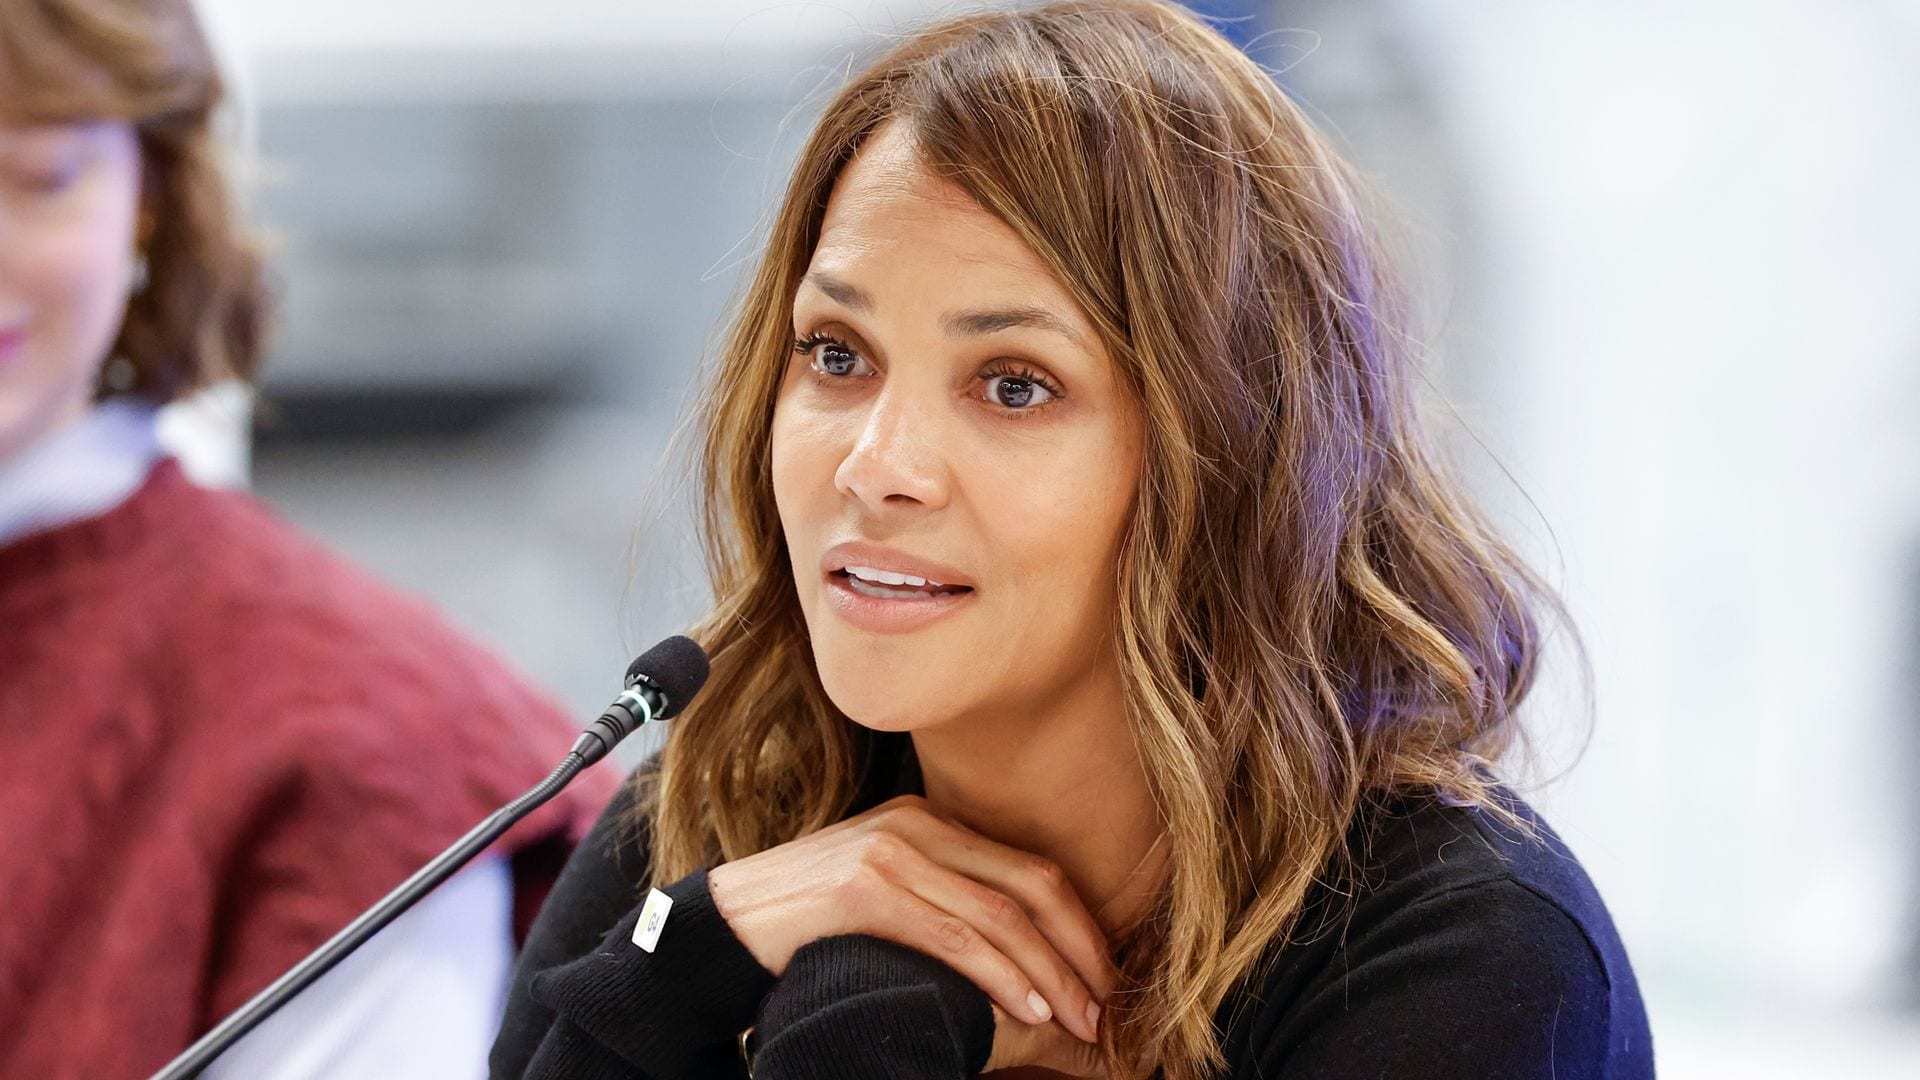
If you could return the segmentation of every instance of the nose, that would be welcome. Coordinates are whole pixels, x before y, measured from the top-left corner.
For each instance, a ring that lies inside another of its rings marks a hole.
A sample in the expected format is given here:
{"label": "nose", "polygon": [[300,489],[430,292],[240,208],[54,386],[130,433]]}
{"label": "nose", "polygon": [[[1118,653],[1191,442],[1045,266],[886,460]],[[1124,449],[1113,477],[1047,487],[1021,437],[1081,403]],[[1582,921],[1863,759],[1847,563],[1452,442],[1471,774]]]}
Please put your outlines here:
{"label": "nose", "polygon": [[862,503],[869,514],[877,518],[944,508],[949,498],[950,479],[941,425],[934,411],[908,399],[896,383],[879,391],[853,445],[836,471],[834,484],[841,493]]}

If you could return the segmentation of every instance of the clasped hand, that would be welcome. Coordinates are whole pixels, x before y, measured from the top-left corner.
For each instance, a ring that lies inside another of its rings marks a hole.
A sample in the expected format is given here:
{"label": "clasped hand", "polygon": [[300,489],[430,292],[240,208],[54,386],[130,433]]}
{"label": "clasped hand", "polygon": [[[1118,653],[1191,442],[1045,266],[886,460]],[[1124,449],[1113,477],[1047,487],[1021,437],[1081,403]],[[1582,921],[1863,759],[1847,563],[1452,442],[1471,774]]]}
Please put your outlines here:
{"label": "clasped hand", "polygon": [[924,798],[904,795],[825,829],[710,870],[707,881],[717,910],[750,953],[775,977],[782,975],[796,950],[809,942],[834,935],[860,933],[885,938],[935,957],[978,985],[994,1002],[996,1029],[988,1070],[1035,1064],[1071,1075],[1098,1076],[1097,1030],[1101,1005],[1119,982],[1103,933],[1056,863],[996,842],[938,814]]}

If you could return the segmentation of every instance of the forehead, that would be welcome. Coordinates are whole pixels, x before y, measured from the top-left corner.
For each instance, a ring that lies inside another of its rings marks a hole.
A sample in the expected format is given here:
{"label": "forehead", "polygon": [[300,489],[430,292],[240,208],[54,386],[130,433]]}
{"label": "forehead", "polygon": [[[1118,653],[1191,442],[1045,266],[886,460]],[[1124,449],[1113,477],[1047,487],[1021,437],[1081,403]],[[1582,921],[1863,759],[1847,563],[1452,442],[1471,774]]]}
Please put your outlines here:
{"label": "forehead", "polygon": [[1034,279],[1031,286],[1062,294],[1045,264],[1011,227],[978,204],[963,190],[926,167],[904,125],[897,121],[881,126],[844,168],[829,197],[813,259],[814,268],[847,267],[867,259],[902,255],[917,260],[950,259]]}

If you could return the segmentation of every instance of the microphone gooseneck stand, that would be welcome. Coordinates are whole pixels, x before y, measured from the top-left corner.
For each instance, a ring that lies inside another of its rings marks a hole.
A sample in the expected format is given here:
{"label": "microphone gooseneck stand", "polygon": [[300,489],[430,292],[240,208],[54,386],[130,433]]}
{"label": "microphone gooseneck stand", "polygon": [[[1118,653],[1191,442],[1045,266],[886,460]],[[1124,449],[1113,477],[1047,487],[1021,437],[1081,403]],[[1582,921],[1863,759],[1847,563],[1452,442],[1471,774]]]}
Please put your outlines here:
{"label": "microphone gooseneck stand", "polygon": [[197,1076],[218,1056],[467,863],[529,813],[554,797],[582,770],[606,755],[617,743],[645,723],[663,720],[678,712],[706,680],[706,654],[687,637],[675,636],[657,644],[630,665],[625,691],[580,736],[563,761],[537,785],[492,814],[309,955],[229,1015],[157,1073],[151,1080],[184,1080]]}

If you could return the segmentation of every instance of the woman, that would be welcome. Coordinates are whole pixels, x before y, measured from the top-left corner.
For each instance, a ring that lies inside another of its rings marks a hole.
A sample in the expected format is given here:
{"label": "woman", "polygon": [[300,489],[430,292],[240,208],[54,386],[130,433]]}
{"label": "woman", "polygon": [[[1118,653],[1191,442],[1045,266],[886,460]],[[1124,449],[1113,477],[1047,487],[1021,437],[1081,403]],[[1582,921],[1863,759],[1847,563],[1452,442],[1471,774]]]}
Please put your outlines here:
{"label": "woman", "polygon": [[704,400],[707,538],[718,603],[699,629],[714,671],[659,755],[580,847],[535,925],[492,1059],[496,1077],[792,1077],[1043,1075],[1294,1077],[1646,1077],[1653,1070],[1635,979],[1602,903],[1558,839],[1488,771],[1511,740],[1554,601],[1472,510],[1433,457],[1413,401],[1414,355],[1392,278],[1369,238],[1354,175],[1260,69],[1190,15],[1160,2],[1071,1],[959,18],[906,38],[835,97],[804,149]]}
{"label": "woman", "polygon": [[[209,129],[221,85],[193,12],[183,0],[0,0],[0,898],[0,1076],[104,1080],[147,1076],[498,805],[537,781],[571,739],[571,723],[418,603],[392,594],[293,531],[248,497],[197,488],[155,442],[155,407],[215,381],[250,377],[259,358],[262,292],[251,238],[229,202]],[[471,1076],[479,1072],[510,974],[516,907],[529,919],[576,834],[611,790],[588,784],[426,901],[224,1057],[209,1075],[280,1078],[348,1075]]]}

